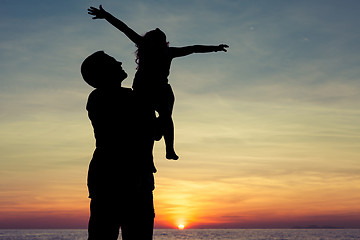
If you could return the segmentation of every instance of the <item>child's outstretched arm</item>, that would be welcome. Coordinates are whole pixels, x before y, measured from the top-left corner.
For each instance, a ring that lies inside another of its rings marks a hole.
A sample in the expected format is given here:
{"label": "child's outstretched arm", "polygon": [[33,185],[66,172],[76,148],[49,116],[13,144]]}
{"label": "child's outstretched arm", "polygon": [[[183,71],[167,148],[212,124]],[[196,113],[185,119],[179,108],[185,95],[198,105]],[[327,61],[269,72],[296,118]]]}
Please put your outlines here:
{"label": "child's outstretched arm", "polygon": [[195,53],[205,53],[221,51],[227,52],[226,48],[230,47],[229,46],[225,44],[221,44],[217,46],[207,45],[197,45],[182,47],[173,47],[173,58],[185,56]]}
{"label": "child's outstretched arm", "polygon": [[88,10],[88,14],[93,15],[93,19],[104,19],[106,20],[115,27],[122,32],[132,41],[137,45],[141,42],[142,38],[142,37],[133,30],[126,25],[125,23],[113,16],[102,8],[101,4],[98,9],[94,7],[90,7]]}

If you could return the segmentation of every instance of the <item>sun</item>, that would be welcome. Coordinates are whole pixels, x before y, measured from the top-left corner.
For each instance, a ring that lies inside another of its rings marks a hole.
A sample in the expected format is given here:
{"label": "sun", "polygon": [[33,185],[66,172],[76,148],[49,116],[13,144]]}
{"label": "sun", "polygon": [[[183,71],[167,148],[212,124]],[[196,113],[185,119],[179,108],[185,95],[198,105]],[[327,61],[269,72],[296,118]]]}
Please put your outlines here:
{"label": "sun", "polygon": [[177,228],[180,230],[182,230],[186,227],[182,224],[181,224],[177,226],[179,227]]}

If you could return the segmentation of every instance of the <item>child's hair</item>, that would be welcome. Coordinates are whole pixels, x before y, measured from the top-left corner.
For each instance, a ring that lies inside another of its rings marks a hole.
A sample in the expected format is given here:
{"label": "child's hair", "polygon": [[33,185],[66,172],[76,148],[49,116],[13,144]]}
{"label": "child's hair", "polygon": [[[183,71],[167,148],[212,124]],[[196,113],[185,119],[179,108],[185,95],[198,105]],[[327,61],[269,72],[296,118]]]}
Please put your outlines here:
{"label": "child's hair", "polygon": [[135,61],[138,65],[137,69],[138,68],[140,63],[139,59],[141,59],[145,56],[149,54],[157,55],[153,53],[169,46],[169,42],[166,41],[166,37],[165,33],[158,28],[154,29],[156,30],[152,30],[144,34],[143,39],[143,45],[139,46],[137,45],[138,48],[135,53],[136,55],[136,59]]}
{"label": "child's hair", "polygon": [[95,88],[97,88],[102,84],[98,81],[100,81],[103,75],[104,74],[102,70],[103,60],[105,55],[104,51],[97,51],[86,58],[81,65],[81,73],[84,80],[91,86]]}

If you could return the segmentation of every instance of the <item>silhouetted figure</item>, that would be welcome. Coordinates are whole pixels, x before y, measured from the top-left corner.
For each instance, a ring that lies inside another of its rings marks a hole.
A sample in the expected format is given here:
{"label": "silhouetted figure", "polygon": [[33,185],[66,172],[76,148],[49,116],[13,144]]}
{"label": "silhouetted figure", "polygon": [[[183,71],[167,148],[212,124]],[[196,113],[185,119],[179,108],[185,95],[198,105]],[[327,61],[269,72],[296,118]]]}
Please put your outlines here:
{"label": "silhouetted figure", "polygon": [[196,45],[184,47],[169,47],[167,42],[165,33],[158,28],[148,32],[142,37],[124,23],[103,9],[100,4],[99,9],[92,7],[88,9],[90,15],[94,15],[93,19],[105,19],[115,27],[124,33],[130,40],[136,44],[137,48],[137,60],[138,66],[133,85],[134,92],[142,98],[144,103],[150,102],[152,106],[159,114],[159,120],[162,127],[162,134],[155,139],[160,140],[163,133],[166,146],[166,158],[177,160],[178,157],[174,149],[174,126],[172,118],[172,114],[175,98],[171,87],[168,83],[168,78],[170,71],[170,67],[172,59],[188,55],[194,53],[201,53],[222,51],[226,51],[227,45],[223,44],[216,46],[212,46]]}
{"label": "silhouetted figure", "polygon": [[87,83],[95,88],[89,96],[86,108],[93,127],[96,141],[96,148],[89,166],[88,177],[88,189],[91,200],[90,207],[90,216],[88,230],[89,240],[114,240],[118,238],[120,227],[123,240],[152,240],[154,217],[153,197],[154,181],[153,174],[156,170],[153,163],[154,124],[155,118],[154,111],[138,103],[131,89],[121,87],[121,82],[128,76],[122,68],[122,64],[100,50],[86,58],[82,64],[81,69],[82,76]]}

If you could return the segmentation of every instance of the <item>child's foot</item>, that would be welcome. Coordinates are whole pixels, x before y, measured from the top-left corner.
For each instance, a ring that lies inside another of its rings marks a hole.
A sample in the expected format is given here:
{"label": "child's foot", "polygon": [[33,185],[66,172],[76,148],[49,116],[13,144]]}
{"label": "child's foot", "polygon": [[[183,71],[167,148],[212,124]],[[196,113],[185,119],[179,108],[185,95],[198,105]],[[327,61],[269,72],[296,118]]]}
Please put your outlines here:
{"label": "child's foot", "polygon": [[166,158],[169,160],[178,160],[179,158],[175,152],[174,150],[167,150],[166,153]]}

